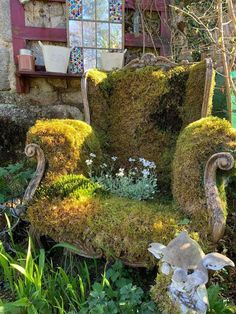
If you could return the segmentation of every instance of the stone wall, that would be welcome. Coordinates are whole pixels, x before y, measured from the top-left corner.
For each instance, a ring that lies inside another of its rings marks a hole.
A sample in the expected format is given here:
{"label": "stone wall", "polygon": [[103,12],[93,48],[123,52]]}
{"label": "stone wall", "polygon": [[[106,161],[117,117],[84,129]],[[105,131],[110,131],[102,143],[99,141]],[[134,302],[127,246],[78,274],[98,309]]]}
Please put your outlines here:
{"label": "stone wall", "polygon": [[[13,57],[12,39],[10,13],[10,0],[0,0],[0,162],[19,156],[18,152],[22,152],[25,144],[25,135],[29,127],[34,124],[37,119],[48,118],[60,118],[83,119],[83,109],[80,85],[80,79],[67,80],[65,79],[48,79],[38,78],[30,79],[30,92],[27,94],[20,94],[16,93],[15,68]],[[33,0],[25,5],[25,22],[27,26],[65,28],[66,24],[65,5],[58,3],[47,3],[43,1]],[[28,42],[27,46],[32,49],[36,58],[36,65],[44,65],[43,61],[42,52],[37,42]]]}

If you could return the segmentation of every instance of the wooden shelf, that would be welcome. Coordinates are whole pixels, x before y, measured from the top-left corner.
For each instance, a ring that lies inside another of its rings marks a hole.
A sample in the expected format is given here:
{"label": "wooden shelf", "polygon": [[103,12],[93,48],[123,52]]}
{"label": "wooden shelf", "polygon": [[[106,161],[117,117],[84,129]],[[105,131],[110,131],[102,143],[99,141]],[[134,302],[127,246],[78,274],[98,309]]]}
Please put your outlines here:
{"label": "wooden shelf", "polygon": [[65,78],[72,79],[81,78],[82,76],[82,74],[61,73],[50,72],[42,71],[17,71],[16,74],[19,77],[38,78],[36,77],[47,78]]}
{"label": "wooden shelf", "polygon": [[42,71],[16,71],[16,73],[17,91],[20,93],[29,93],[30,89],[29,78],[53,78],[58,79],[56,78],[63,79],[80,79],[82,76],[82,74],[59,73]]}

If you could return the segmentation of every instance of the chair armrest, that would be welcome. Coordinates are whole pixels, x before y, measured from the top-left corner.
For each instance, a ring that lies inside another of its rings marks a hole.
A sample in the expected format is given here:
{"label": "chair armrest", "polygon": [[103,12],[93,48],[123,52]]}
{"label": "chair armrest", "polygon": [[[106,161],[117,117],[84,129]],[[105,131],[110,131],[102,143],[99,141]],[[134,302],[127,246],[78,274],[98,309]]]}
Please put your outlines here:
{"label": "chair armrest", "polygon": [[232,169],[234,165],[234,160],[233,156],[229,153],[225,152],[220,152],[222,153],[217,153],[211,156],[208,161],[205,168],[204,177],[204,185],[207,202],[208,209],[210,213],[212,220],[211,222],[212,226],[212,231],[213,241],[216,242],[223,236],[225,228],[226,222],[226,217],[224,209],[217,186],[216,181],[216,174],[218,169],[228,171]]}

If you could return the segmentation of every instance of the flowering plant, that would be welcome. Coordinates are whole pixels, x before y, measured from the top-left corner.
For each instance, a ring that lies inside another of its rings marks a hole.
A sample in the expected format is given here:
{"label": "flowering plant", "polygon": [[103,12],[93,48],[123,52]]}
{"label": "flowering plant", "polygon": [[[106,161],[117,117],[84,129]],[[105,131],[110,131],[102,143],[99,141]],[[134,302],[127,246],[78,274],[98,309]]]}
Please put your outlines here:
{"label": "flowering plant", "polygon": [[123,168],[119,168],[117,171],[116,162],[119,157],[112,156],[107,163],[101,164],[99,173],[95,173],[93,170],[93,163],[96,155],[92,153],[90,155],[90,159],[86,160],[87,165],[90,178],[95,182],[99,183],[107,191],[118,196],[130,198],[130,199],[143,200],[153,199],[154,195],[157,191],[157,179],[154,171],[156,167],[155,163],[142,158],[137,159],[133,158],[128,159],[130,165],[127,169]]}

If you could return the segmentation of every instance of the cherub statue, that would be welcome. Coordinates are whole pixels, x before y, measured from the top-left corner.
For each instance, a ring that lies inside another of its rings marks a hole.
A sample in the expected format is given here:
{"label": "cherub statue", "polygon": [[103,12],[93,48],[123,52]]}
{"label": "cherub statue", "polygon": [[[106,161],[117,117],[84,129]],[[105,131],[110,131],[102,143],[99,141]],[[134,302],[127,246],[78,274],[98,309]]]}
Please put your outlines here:
{"label": "cherub statue", "polygon": [[212,253],[205,255],[198,243],[189,237],[187,232],[182,232],[166,246],[158,243],[152,243],[148,249],[155,257],[161,261],[160,271],[166,275],[172,275],[168,293],[173,301],[177,303],[182,314],[206,314],[208,307],[208,298],[207,291],[205,286],[208,281],[208,269],[213,270],[219,270],[227,266],[235,266],[233,261],[221,254],[217,253]]}

